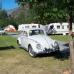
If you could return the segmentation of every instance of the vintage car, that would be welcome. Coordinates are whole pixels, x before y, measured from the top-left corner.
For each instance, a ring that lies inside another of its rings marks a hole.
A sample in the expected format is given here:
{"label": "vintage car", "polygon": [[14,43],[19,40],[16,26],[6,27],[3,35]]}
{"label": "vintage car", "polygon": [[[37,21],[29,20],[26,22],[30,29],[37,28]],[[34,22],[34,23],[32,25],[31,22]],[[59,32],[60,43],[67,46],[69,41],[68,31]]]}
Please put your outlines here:
{"label": "vintage car", "polygon": [[59,50],[59,46],[58,42],[52,39],[48,36],[46,34],[44,30],[39,28],[34,28],[36,29],[32,28],[34,29],[26,29],[20,33],[18,37],[17,42],[19,45],[19,46],[24,48],[29,52],[30,56],[34,57],[38,54],[48,53],[52,52],[57,51]]}

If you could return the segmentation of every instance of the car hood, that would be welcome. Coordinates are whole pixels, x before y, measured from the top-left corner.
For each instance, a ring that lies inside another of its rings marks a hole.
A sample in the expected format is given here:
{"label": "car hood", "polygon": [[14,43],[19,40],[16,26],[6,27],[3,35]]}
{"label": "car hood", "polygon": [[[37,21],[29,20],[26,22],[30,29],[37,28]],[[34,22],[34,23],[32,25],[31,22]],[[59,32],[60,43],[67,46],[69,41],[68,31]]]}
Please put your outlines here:
{"label": "car hood", "polygon": [[43,35],[36,35],[28,37],[33,40],[42,45],[42,47],[47,48],[51,48],[52,44],[54,44],[55,40],[51,39],[50,37]]}

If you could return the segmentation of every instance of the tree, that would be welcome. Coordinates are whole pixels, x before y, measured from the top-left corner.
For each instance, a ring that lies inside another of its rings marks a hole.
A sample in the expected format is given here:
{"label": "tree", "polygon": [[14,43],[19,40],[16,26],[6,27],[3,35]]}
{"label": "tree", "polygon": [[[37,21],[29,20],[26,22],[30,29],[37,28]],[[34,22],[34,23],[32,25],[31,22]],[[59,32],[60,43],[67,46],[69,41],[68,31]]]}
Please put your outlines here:
{"label": "tree", "polygon": [[4,10],[0,10],[0,27],[5,27],[10,24],[14,25],[16,28],[16,23],[14,19],[9,16],[8,15],[6,11]]}
{"label": "tree", "polygon": [[2,10],[0,10],[0,26],[2,26],[2,27],[7,25],[8,21],[8,16],[6,11]]}
{"label": "tree", "polygon": [[74,42],[72,36],[72,27],[73,17],[73,13],[74,9],[73,11],[74,5],[74,1],[72,0],[71,0],[68,2],[69,8],[68,6],[69,14],[69,19],[68,17],[69,23],[69,33],[70,37],[69,40],[70,52],[71,65],[72,64],[71,66],[72,74],[74,74]]}
{"label": "tree", "polygon": [[[33,10],[31,12],[33,16],[33,21],[37,23],[44,24],[42,25],[47,24],[51,22],[59,22],[60,20],[60,22],[64,21],[64,23],[67,19],[67,14],[68,16],[67,12],[67,9],[65,7],[65,2],[62,2],[65,0],[53,0],[55,1],[49,0],[16,0],[19,5],[24,7],[27,2],[27,5],[28,3],[29,9]],[[59,5],[60,3],[60,7]],[[55,19],[54,20],[54,18],[55,18]]]}
{"label": "tree", "polygon": [[16,18],[13,19],[15,19],[17,24],[30,23],[32,22],[32,17],[30,13],[28,12],[31,10],[27,10],[27,11],[24,9],[20,11],[19,14],[18,13]]}

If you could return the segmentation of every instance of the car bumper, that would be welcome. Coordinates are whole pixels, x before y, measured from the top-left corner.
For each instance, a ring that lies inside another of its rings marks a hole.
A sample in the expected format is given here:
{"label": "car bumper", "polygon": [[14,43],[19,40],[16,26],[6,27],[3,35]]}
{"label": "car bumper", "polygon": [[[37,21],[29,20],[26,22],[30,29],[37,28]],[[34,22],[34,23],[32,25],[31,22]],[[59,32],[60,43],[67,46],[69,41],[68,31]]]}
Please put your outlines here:
{"label": "car bumper", "polygon": [[34,53],[38,54],[42,54],[54,52],[60,49],[59,48],[58,46],[57,48],[49,49],[45,48],[44,50],[37,50],[39,51]]}

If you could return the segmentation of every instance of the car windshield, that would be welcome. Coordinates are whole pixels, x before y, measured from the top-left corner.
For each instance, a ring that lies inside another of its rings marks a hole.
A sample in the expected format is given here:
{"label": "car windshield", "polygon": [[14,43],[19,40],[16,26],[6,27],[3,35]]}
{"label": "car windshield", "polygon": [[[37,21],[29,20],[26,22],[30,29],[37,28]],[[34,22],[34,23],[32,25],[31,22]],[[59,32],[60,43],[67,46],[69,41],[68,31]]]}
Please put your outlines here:
{"label": "car windshield", "polygon": [[35,30],[30,30],[29,33],[30,36],[35,35],[43,35],[44,33],[44,31],[42,30],[37,29]]}

